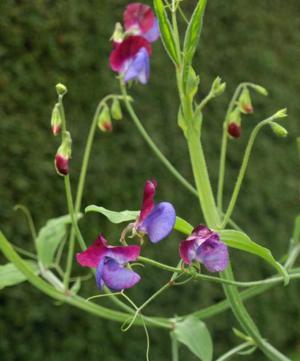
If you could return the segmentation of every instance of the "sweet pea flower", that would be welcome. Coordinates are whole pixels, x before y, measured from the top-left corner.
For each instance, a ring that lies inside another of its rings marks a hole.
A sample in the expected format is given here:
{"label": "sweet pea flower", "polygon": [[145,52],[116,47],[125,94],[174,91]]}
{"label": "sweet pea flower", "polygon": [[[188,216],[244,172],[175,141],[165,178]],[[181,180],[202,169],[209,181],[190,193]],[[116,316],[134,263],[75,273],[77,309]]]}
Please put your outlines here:
{"label": "sweet pea flower", "polygon": [[148,82],[150,71],[149,57],[150,57],[152,51],[150,43],[142,36],[133,35],[128,37],[120,43],[115,43],[114,48],[110,56],[110,63],[112,70],[117,72],[124,77],[124,81],[127,82],[135,79],[139,80],[142,84],[146,84]]}
{"label": "sweet pea flower", "polygon": [[141,248],[135,245],[131,246],[109,246],[103,235],[100,235],[94,243],[83,252],[77,253],[76,257],[77,261],[80,265],[85,267],[96,268],[96,282],[99,289],[106,285],[111,289],[117,291],[133,287],[137,283],[140,281],[141,277],[136,273],[130,269],[126,268],[125,265],[130,262],[135,260],[139,257]]}
{"label": "sweet pea flower", "polygon": [[154,199],[157,183],[155,180],[147,180],[144,189],[143,199],[140,214],[133,226],[134,232],[142,235],[146,234],[149,238],[152,243],[157,243],[170,234],[175,224],[176,219],[176,215],[175,210],[172,204],[168,202],[161,202],[157,204],[154,203]]}
{"label": "sweet pea flower", "polygon": [[157,19],[154,14],[151,8],[147,5],[140,3],[130,3],[126,8],[124,14],[124,24],[126,32],[144,37],[147,41],[152,42],[156,41],[159,37],[159,28]]}
{"label": "sweet pea flower", "polygon": [[194,261],[202,262],[206,268],[211,272],[220,272],[224,271],[228,264],[229,259],[227,246],[221,241],[218,234],[207,227],[203,225],[200,225],[195,228],[190,236],[185,240],[181,242],[179,249],[180,256],[185,264],[190,264]]}

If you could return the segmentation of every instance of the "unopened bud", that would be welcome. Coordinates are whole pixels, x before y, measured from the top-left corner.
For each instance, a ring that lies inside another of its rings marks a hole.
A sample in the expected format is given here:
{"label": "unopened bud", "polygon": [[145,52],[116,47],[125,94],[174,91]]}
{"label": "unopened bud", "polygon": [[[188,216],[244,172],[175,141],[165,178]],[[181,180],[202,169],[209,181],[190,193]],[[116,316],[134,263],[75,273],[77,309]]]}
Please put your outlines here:
{"label": "unopened bud", "polygon": [[227,130],[228,134],[232,137],[235,138],[239,138],[241,135],[241,128],[240,124],[234,122],[230,122],[228,125]]}
{"label": "unopened bud", "polygon": [[287,112],[287,108],[284,108],[278,111],[273,115],[273,119],[277,119],[286,117],[288,116]]}
{"label": "unopened bud", "polygon": [[59,134],[61,129],[61,126],[62,122],[60,113],[59,108],[59,103],[56,103],[52,111],[51,120],[51,125],[52,131],[55,136]]}
{"label": "unopened bud", "polygon": [[62,144],[60,146],[57,151],[55,158],[55,166],[56,170],[59,175],[64,176],[68,174],[69,172],[69,161],[71,157],[72,149],[72,141],[70,133],[66,131],[63,136]]}
{"label": "unopened bud", "polygon": [[288,135],[288,131],[282,126],[277,123],[273,122],[271,123],[271,127],[274,133],[275,134],[279,137],[282,137],[283,138],[287,136]]}
{"label": "unopened bud", "polygon": [[242,113],[247,114],[253,113],[253,108],[249,90],[247,89],[249,88],[244,88],[241,94],[239,99],[239,103],[240,109]]}
{"label": "unopened bud", "polygon": [[112,41],[115,43],[121,43],[123,41],[124,37],[124,33],[123,28],[121,24],[122,23],[117,22],[115,26],[115,28],[113,33],[110,39]]}
{"label": "unopened bud", "polygon": [[223,94],[226,88],[226,84],[224,81],[222,84],[222,79],[218,76],[214,81],[211,88],[211,93],[215,96],[219,96]]}
{"label": "unopened bud", "polygon": [[100,130],[104,132],[111,132],[112,130],[112,124],[111,120],[110,111],[107,105],[105,105],[100,113],[98,120],[98,123],[97,123]]}
{"label": "unopened bud", "polygon": [[113,119],[117,120],[121,120],[122,118],[122,112],[119,100],[116,98],[114,98],[111,108],[111,114]]}
{"label": "unopened bud", "polygon": [[268,94],[267,88],[266,90],[264,87],[263,87],[259,85],[255,84],[251,84],[251,87],[258,93],[264,96],[267,96]]}
{"label": "unopened bud", "polygon": [[56,84],[56,88],[57,94],[62,96],[66,94],[67,92],[67,87],[61,83],[57,83],[59,84]]}

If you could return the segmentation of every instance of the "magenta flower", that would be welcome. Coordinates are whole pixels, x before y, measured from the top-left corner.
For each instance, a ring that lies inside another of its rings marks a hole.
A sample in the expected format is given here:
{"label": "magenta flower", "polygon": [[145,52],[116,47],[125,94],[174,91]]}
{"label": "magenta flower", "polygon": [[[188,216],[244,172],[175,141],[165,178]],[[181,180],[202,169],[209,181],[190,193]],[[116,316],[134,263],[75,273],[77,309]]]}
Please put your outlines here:
{"label": "magenta flower", "polygon": [[176,219],[176,215],[175,210],[172,204],[167,202],[161,202],[155,205],[154,199],[157,183],[154,179],[153,181],[148,180],[145,185],[142,205],[139,217],[138,218],[134,225],[134,230],[138,233],[142,234],[147,234],[149,238],[152,243],[156,243],[160,241],[169,235],[174,227]]}
{"label": "magenta flower", "polygon": [[140,281],[141,277],[136,273],[130,269],[125,267],[126,264],[137,259],[140,254],[141,246],[109,246],[103,235],[100,235],[94,243],[83,252],[76,255],[77,262],[84,267],[96,268],[96,282],[99,289],[106,285],[111,289],[117,291],[133,287],[137,283]]}
{"label": "magenta flower", "polygon": [[147,5],[140,3],[130,3],[126,8],[124,14],[124,23],[126,32],[130,33],[144,37],[147,41],[152,42],[156,41],[159,37],[159,29],[158,22],[151,8]]}
{"label": "magenta flower", "polygon": [[149,58],[152,51],[150,43],[141,36],[130,36],[123,41],[124,42],[114,44],[114,49],[110,56],[110,63],[112,70],[117,72],[123,76],[125,82],[135,79],[139,80],[142,84],[146,84],[149,78],[150,71]]}
{"label": "magenta flower", "polygon": [[206,268],[211,272],[220,272],[224,271],[228,264],[229,259],[227,246],[222,242],[221,242],[218,234],[210,229],[203,225],[200,225],[195,228],[190,236],[185,240],[181,242],[179,250],[181,259],[187,264],[191,264],[193,261],[197,261],[203,263]]}

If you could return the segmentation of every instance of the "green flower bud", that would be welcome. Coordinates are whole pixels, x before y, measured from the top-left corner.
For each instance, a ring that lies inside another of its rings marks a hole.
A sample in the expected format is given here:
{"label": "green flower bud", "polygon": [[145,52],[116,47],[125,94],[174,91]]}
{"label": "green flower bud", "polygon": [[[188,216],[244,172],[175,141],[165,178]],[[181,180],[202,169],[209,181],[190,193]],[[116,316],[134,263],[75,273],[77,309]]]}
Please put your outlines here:
{"label": "green flower bud", "polygon": [[61,126],[62,122],[60,113],[59,108],[59,103],[56,103],[52,111],[51,120],[51,125],[52,131],[55,136],[59,134],[61,129]]}
{"label": "green flower bud", "polygon": [[249,90],[247,89],[249,88],[244,88],[241,94],[239,99],[239,103],[240,111],[245,114],[248,114],[253,113],[253,108]]}
{"label": "green flower bud", "polygon": [[99,115],[97,124],[98,124],[99,129],[103,132],[111,132],[112,130],[112,124],[111,120],[110,111],[107,105],[105,105]]}
{"label": "green flower bud", "polygon": [[231,138],[239,138],[241,135],[241,113],[239,107],[236,107],[230,114],[227,121],[225,125],[227,129],[227,132]]}
{"label": "green flower bud", "polygon": [[66,176],[69,172],[69,161],[71,157],[72,151],[72,141],[70,133],[68,131],[64,132],[62,142],[60,146],[57,151],[55,158],[55,167],[58,174],[62,176]]}
{"label": "green flower bud", "polygon": [[273,119],[277,119],[286,117],[288,116],[287,112],[287,108],[284,108],[278,111],[273,115]]}
{"label": "green flower bud", "polygon": [[226,84],[224,81],[222,84],[222,80],[219,76],[217,77],[216,77],[213,83],[211,88],[211,92],[213,95],[214,96],[219,96],[223,94],[226,88]]}
{"label": "green flower bud", "polygon": [[115,28],[113,33],[110,39],[112,41],[116,43],[121,43],[123,41],[124,37],[124,33],[123,28],[121,24],[122,23],[117,22],[115,26]]}
{"label": "green flower bud", "polygon": [[57,94],[62,96],[66,94],[67,92],[67,87],[61,83],[58,83],[56,86],[56,88]]}
{"label": "green flower bud", "polygon": [[287,136],[288,135],[288,131],[282,126],[277,123],[273,122],[271,123],[271,127],[274,133],[275,134],[279,137],[282,137],[283,138]]}
{"label": "green flower bud", "polygon": [[121,120],[122,118],[122,112],[119,100],[116,98],[114,98],[111,108],[111,114],[113,119],[117,120]]}
{"label": "green flower bud", "polygon": [[255,84],[251,84],[251,87],[258,93],[264,96],[267,96],[268,94],[267,88],[266,90],[264,87],[263,87],[259,85]]}
{"label": "green flower bud", "polygon": [[187,94],[193,98],[196,94],[197,93],[200,81],[200,77],[197,75],[192,67],[190,67],[186,86],[186,90]]}

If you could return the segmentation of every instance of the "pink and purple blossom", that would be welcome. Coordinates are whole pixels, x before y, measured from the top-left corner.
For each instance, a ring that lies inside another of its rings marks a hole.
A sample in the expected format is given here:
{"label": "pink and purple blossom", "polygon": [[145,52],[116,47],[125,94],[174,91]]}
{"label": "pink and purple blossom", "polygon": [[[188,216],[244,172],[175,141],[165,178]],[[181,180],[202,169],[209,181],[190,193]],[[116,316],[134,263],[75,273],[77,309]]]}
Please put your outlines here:
{"label": "pink and purple blossom", "polygon": [[109,246],[103,235],[100,235],[94,243],[83,252],[77,254],[76,257],[77,261],[80,265],[85,267],[96,268],[96,282],[99,289],[105,284],[111,289],[117,291],[133,287],[137,283],[140,281],[141,277],[133,271],[125,266],[129,262],[134,261],[139,257],[140,253],[141,247],[136,245],[130,246]]}
{"label": "pink and purple blossom", "polygon": [[135,231],[140,234],[146,234],[149,238],[152,243],[157,243],[170,234],[174,227],[176,219],[176,213],[174,208],[172,204],[168,202],[161,202],[157,204],[154,203],[154,198],[156,190],[157,184],[156,180],[147,180],[144,189],[143,199],[140,214],[137,220],[134,225]]}
{"label": "pink and purple blossom", "polygon": [[185,240],[180,243],[179,252],[182,259],[185,264],[190,264],[195,261],[205,264],[203,265],[211,272],[220,272],[224,271],[228,264],[229,258],[227,246],[221,241],[219,235],[215,232],[211,230],[207,227],[203,225],[200,225],[195,228],[190,236]]}
{"label": "pink and purple blossom", "polygon": [[114,44],[114,49],[110,56],[110,64],[112,69],[120,74],[124,77],[124,81],[127,82],[135,79],[139,80],[142,84],[146,84],[148,82],[150,71],[149,57],[150,57],[152,51],[150,43],[141,36],[130,36],[122,42],[118,44]]}
{"label": "pink and purple blossom", "polygon": [[126,32],[130,33],[144,37],[147,41],[152,42],[156,41],[159,37],[159,28],[157,19],[154,14],[151,8],[147,5],[140,3],[130,3],[126,8],[124,14],[124,23]]}

